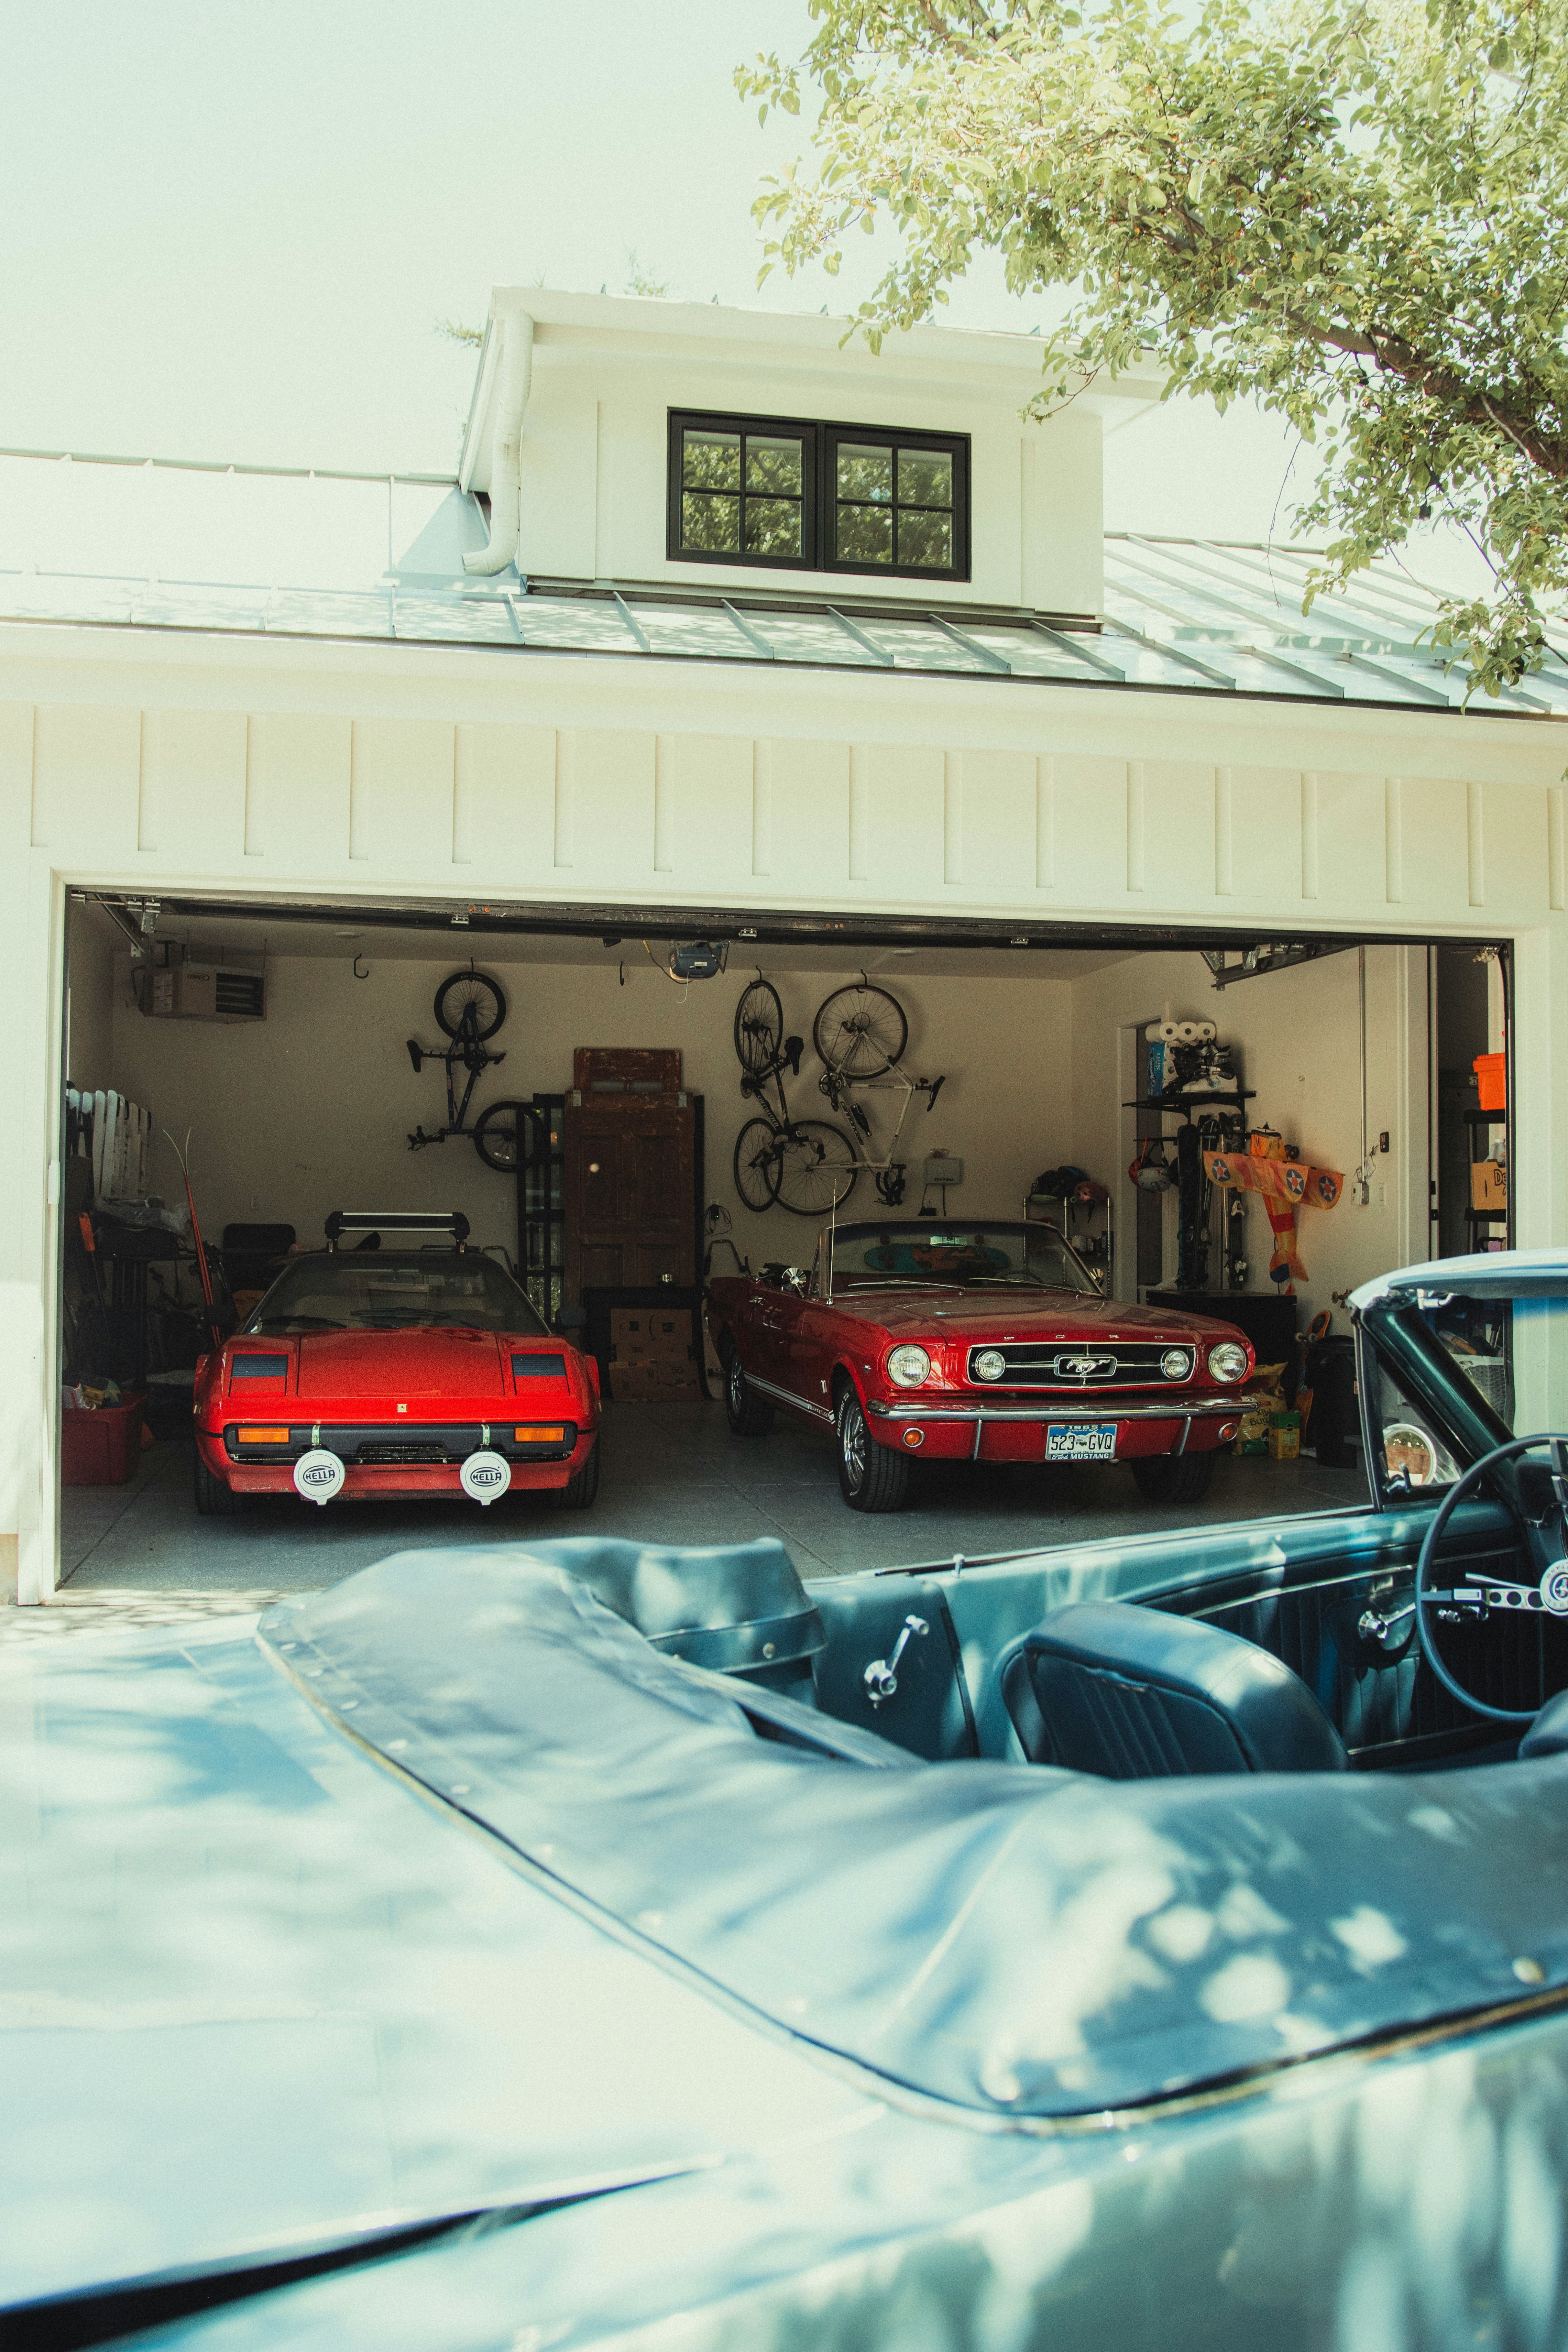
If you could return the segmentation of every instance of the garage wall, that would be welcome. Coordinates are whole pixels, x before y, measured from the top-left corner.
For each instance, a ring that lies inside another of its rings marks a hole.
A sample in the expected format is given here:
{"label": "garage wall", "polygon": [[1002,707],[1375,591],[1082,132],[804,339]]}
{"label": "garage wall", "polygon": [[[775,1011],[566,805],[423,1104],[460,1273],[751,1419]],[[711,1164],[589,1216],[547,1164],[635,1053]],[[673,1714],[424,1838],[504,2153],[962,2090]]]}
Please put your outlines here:
{"label": "garage wall", "polygon": [[[1356,1206],[1348,1188],[1361,1156],[1359,969],[1355,950],[1215,992],[1197,954],[1151,956],[1114,966],[1074,984],[1074,1124],[1079,1162],[1119,1191],[1118,1291],[1132,1296],[1134,1195],[1125,1172],[1131,1148],[1118,1076],[1121,1032],[1157,1017],[1211,1018],[1237,1050],[1244,1085],[1257,1090],[1247,1108],[1250,1123],[1272,1125],[1310,1161],[1342,1172],[1348,1191],[1331,1212],[1305,1209],[1299,1219],[1299,1246],[1310,1279],[1297,1286],[1304,1321],[1337,1292],[1426,1255],[1426,1202],[1427,1165],[1425,950],[1376,946],[1366,950],[1367,1123],[1373,1154],[1370,1204]],[[1273,1238],[1261,1202],[1248,1195],[1246,1231],[1249,1291],[1271,1294],[1267,1270]],[[1175,1272],[1173,1202],[1167,1215],[1166,1276]],[[1389,1132],[1390,1152],[1377,1154],[1377,1138]]]}
{"label": "garage wall", "polygon": [[[203,1227],[216,1236],[226,1222],[286,1222],[314,1244],[332,1207],[462,1208],[479,1239],[515,1245],[515,1191],[510,1180],[487,1170],[466,1141],[412,1155],[405,1138],[417,1122],[431,1129],[445,1118],[444,1072],[412,1073],[404,1039],[435,1044],[434,993],[458,960],[377,959],[374,934],[360,944],[369,979],[355,981],[348,950],[325,958],[274,957],[268,966],[268,1018],[261,1024],[226,1025],[146,1019],[133,1005],[127,958],[116,966],[111,1084],[154,1110],[159,1135],[153,1186],[172,1197],[180,1172],[162,1131],[195,1129],[191,1158]],[[967,1177],[949,1205],[970,1214],[1015,1215],[1035,1173],[1071,1155],[1072,989],[1066,981],[941,980],[896,982],[911,1028],[906,1065],[915,1076],[949,1075],[935,1113],[914,1102],[900,1147],[911,1164],[910,1206],[918,1206],[920,1164],[938,1146],[964,1157]],[[487,950],[475,960],[499,978],[509,997],[509,1019],[496,1040],[509,1058],[482,1080],[475,1101],[566,1090],[577,1045],[679,1046],[688,1086],[707,1102],[707,1198],[730,1209],[737,1247],[752,1260],[809,1257],[814,1224],[780,1210],[760,1219],[740,1207],[731,1181],[733,1139],[752,1109],[741,1096],[731,1026],[744,972],[680,989],[656,971],[630,940],[622,986],[615,962],[604,968],[510,964]],[[828,1116],[809,1041],[814,1011],[833,989],[858,973],[773,974],[789,1028],[808,1040],[801,1077],[789,1090],[797,1116]],[[896,1115],[896,1097],[868,1098],[879,1134]],[[874,1214],[872,1179],[861,1176],[852,1207]]]}
{"label": "garage wall", "polygon": [[99,923],[78,913],[69,925],[68,968],[69,1007],[66,1065],[68,1082],[83,1090],[104,1089],[114,1085],[112,1033],[116,976],[114,943]]}

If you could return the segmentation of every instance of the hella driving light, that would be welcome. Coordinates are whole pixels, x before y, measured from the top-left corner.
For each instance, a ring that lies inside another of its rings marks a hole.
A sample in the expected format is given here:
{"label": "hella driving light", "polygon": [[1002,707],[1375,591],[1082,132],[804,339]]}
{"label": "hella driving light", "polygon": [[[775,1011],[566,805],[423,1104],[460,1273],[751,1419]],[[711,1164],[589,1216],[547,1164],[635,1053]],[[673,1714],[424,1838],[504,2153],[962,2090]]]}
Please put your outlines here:
{"label": "hella driving light", "polygon": [[1185,1379],[1192,1368],[1192,1358],[1186,1350],[1179,1349],[1166,1350],[1161,1360],[1161,1369],[1164,1377],[1171,1380]]}
{"label": "hella driving light", "polygon": [[902,1388],[916,1388],[924,1382],[931,1370],[931,1360],[928,1353],[921,1346],[906,1344],[892,1349],[887,1360],[887,1369],[889,1379]]}
{"label": "hella driving light", "polygon": [[976,1354],[973,1360],[973,1373],[977,1380],[995,1382],[1004,1377],[1007,1368],[1005,1357],[997,1349],[986,1349]]}
{"label": "hella driving light", "polygon": [[1208,1351],[1207,1368],[1212,1379],[1224,1383],[1235,1382],[1245,1377],[1247,1368],[1247,1351],[1244,1346],[1235,1341],[1221,1341]]}

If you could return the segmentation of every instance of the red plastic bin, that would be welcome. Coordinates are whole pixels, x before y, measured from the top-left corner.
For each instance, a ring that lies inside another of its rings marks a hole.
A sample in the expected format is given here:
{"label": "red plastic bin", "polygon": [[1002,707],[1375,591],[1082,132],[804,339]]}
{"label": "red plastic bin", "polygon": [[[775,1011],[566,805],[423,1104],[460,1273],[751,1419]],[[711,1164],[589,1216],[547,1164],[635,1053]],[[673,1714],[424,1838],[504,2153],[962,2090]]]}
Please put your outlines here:
{"label": "red plastic bin", "polygon": [[1503,1112],[1507,1107],[1506,1054],[1500,1052],[1476,1057],[1472,1065],[1479,1081],[1479,1108],[1486,1111]]}
{"label": "red plastic bin", "polygon": [[115,1407],[63,1410],[61,1416],[62,1483],[68,1486],[113,1486],[128,1482],[140,1460],[144,1397],[138,1395]]}

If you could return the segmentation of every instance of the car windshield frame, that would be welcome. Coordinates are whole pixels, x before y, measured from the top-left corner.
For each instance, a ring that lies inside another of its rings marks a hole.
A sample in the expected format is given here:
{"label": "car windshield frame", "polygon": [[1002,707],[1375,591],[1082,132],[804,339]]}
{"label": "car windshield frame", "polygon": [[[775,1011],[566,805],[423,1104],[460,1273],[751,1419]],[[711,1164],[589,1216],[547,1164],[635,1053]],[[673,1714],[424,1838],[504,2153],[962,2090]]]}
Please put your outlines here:
{"label": "car windshield frame", "polygon": [[[313,1252],[291,1258],[237,1334],[240,1337],[310,1337],[326,1334],[466,1329],[546,1339],[555,1336],[510,1273],[480,1251],[395,1250],[392,1251]],[[357,1283],[364,1303],[337,1320],[300,1303],[301,1295],[324,1304],[335,1280],[347,1291]],[[405,1312],[422,1286],[426,1298],[444,1278],[452,1285],[449,1298],[420,1315]]]}
{"label": "car windshield frame", "polygon": [[[1105,1295],[1061,1228],[1048,1220],[972,1220],[935,1216],[829,1223],[819,1234],[812,1276],[812,1290],[826,1301],[890,1290],[928,1290],[934,1293],[1021,1291],[1100,1302]],[[940,1251],[948,1236],[954,1250],[967,1246],[970,1256],[1005,1239],[1022,1237],[1030,1242],[1058,1253],[1079,1279],[1052,1285],[1020,1265],[990,1271],[974,1265],[944,1270],[939,1262],[922,1265],[914,1254],[921,1248]],[[915,1262],[908,1267],[892,1265],[884,1269],[843,1265],[842,1252],[868,1245],[910,1255]]]}
{"label": "car windshield frame", "polygon": [[1568,1428],[1568,1280],[1524,1268],[1477,1274],[1472,1261],[1424,1267],[1368,1297],[1361,1309],[1363,1335],[1373,1352],[1361,1379],[1365,1441],[1374,1492],[1382,1507],[1434,1505],[1475,1460],[1512,1438]]}

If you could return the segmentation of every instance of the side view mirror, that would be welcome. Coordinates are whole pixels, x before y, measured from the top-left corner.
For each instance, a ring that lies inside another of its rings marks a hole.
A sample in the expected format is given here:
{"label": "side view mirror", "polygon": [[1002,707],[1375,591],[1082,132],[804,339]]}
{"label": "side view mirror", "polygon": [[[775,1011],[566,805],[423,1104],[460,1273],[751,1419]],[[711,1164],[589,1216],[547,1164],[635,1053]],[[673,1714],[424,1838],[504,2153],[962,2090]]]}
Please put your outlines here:
{"label": "side view mirror", "polygon": [[562,1336],[569,1336],[585,1330],[587,1317],[582,1306],[567,1303],[559,1308],[555,1320],[555,1328]]}

